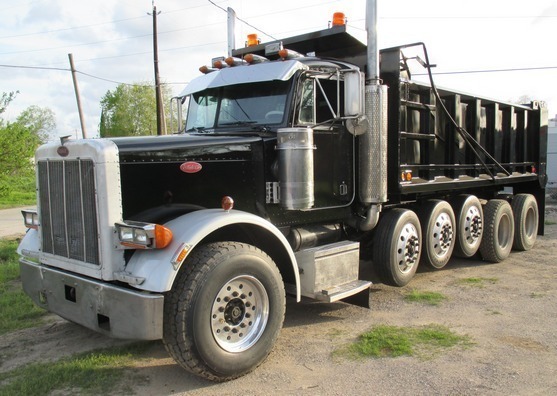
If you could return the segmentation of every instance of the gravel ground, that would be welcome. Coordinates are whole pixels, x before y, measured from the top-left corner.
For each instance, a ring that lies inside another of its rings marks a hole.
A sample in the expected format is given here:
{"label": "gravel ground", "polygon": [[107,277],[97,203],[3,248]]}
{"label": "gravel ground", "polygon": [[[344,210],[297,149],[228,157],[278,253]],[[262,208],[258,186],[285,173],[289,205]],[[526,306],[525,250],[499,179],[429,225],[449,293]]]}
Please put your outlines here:
{"label": "gravel ground", "polygon": [[[160,342],[154,343],[142,359],[138,360],[134,372],[149,380],[130,384],[136,395],[262,395],[275,394],[298,395],[343,395],[360,394],[393,395],[557,395],[557,272],[557,207],[548,205],[546,233],[530,252],[514,252],[503,263],[491,264],[474,259],[466,260],[454,259],[441,271],[419,270],[414,280],[402,289],[379,284],[367,262],[362,262],[362,271],[374,282],[370,310],[342,303],[327,304],[305,301],[299,304],[288,300],[286,320],[277,344],[268,359],[253,372],[232,382],[217,384],[194,377],[183,370],[169,358]],[[356,339],[359,334],[379,324],[401,326],[444,325],[459,334],[470,336],[473,345],[447,349],[430,358],[408,357],[354,360],[333,356],[332,351]],[[102,336],[57,318],[53,323],[42,328],[25,330],[3,336],[0,342],[0,372],[33,361],[47,361],[78,352],[123,343]],[[405,293],[414,290],[440,292],[448,298],[437,307],[404,301]],[[461,280],[474,277],[485,279],[481,286],[464,285]]]}

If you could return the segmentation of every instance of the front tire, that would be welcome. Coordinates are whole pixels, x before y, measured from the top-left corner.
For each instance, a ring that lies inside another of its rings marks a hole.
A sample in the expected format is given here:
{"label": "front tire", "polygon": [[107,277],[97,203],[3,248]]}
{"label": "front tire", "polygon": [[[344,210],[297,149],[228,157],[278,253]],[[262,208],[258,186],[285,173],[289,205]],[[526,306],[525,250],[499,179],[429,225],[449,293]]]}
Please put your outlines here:
{"label": "front tire", "polygon": [[378,225],[374,241],[373,250],[373,262],[378,274],[384,283],[394,286],[404,286],[414,277],[419,263],[420,257],[422,238],[420,223],[416,214],[410,210],[395,208],[386,213],[380,221]]}
{"label": "front tire", "polygon": [[276,266],[270,257],[254,246],[233,242],[218,242],[199,247],[189,256],[183,265],[172,289],[165,298],[164,327],[163,342],[170,355],[185,369],[197,375],[215,381],[227,381],[246,374],[256,368],[270,353],[282,327],[285,310],[285,294],[282,279]]}

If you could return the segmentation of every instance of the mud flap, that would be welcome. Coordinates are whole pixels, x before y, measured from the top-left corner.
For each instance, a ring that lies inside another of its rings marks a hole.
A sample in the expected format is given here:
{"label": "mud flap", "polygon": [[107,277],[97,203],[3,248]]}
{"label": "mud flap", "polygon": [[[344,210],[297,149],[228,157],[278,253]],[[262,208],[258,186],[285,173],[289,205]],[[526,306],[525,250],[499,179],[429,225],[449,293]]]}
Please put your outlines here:
{"label": "mud flap", "polygon": [[358,306],[365,308],[371,309],[370,298],[371,290],[369,287],[355,294],[339,301]]}

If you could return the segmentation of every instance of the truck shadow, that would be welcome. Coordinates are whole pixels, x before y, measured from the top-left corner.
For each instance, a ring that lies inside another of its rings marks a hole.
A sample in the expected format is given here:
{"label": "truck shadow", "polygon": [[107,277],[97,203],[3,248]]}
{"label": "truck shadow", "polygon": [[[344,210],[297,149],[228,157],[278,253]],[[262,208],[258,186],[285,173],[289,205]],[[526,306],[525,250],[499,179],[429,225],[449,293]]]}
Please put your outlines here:
{"label": "truck shadow", "polygon": [[[499,263],[494,263],[482,260],[481,256],[478,253],[469,258],[451,258],[445,267],[438,269],[431,268],[425,265],[419,265],[416,273],[421,274],[434,273],[448,271],[453,271],[459,269],[498,265]],[[366,280],[372,281],[373,284],[383,284],[382,280],[378,276],[372,261],[367,260],[360,262],[360,278]],[[512,251],[511,255],[521,254],[521,252]],[[410,281],[411,286],[412,281]]]}
{"label": "truck shadow", "polygon": [[336,302],[332,303],[318,302],[303,298],[298,304],[295,299],[289,297],[287,300],[286,317],[282,328],[288,328],[305,326],[310,325],[318,325],[324,323],[337,321],[345,319],[343,314],[342,316],[342,311],[346,310],[350,305],[343,302]]}

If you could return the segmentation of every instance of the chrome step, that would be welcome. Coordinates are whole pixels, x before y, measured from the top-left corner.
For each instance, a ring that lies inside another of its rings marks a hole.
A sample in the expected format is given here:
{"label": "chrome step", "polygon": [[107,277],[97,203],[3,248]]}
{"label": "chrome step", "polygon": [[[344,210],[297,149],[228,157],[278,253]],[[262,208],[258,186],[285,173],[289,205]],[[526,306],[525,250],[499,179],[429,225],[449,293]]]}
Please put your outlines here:
{"label": "chrome step", "polygon": [[363,280],[356,280],[337,286],[336,286],[326,290],[322,290],[321,293],[316,293],[314,297],[316,300],[328,302],[333,302],[344,299],[359,293],[365,291],[371,287],[372,282]]}

